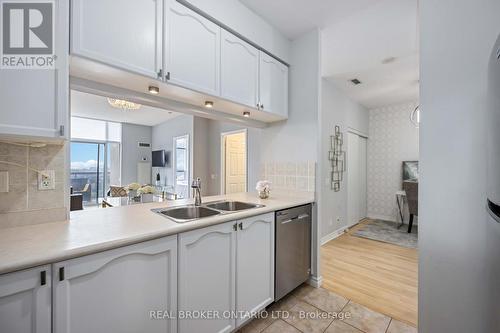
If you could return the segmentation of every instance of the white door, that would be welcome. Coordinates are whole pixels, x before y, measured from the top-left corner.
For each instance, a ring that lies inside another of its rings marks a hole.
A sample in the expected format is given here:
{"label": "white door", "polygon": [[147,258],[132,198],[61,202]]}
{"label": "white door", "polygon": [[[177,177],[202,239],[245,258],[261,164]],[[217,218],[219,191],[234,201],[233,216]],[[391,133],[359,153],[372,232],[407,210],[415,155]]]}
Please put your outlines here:
{"label": "white door", "polygon": [[190,197],[190,181],[191,175],[190,148],[189,135],[182,135],[184,136],[173,137],[173,144],[173,177],[174,189],[176,194],[179,199],[188,198]]}
{"label": "white door", "polygon": [[[214,311],[222,317],[224,311],[235,311],[235,282],[236,222],[229,222],[180,234],[179,239],[179,292],[178,307],[179,311]],[[235,321],[232,317],[216,319],[185,319],[179,320],[179,333],[206,332],[204,333],[229,332],[235,328]]]}
{"label": "white door", "polygon": [[[236,273],[236,310],[240,313],[255,313],[274,301],[274,213],[269,213],[264,215],[253,217],[238,221],[237,244]],[[238,327],[251,318],[248,316],[242,316],[237,319],[237,325]]]}
{"label": "white door", "polygon": [[224,170],[225,174],[225,194],[246,192],[247,182],[247,172],[246,168],[247,162],[246,132],[240,132],[242,133],[229,134],[225,136],[225,154],[224,152],[225,164]]}
{"label": "white door", "polygon": [[[56,59],[54,63],[55,69],[0,69],[0,134],[13,135],[22,135],[49,138],[63,139],[69,137],[68,129],[69,109],[69,91],[68,84],[69,80],[68,67],[69,30],[68,22],[69,2],[64,0],[56,0],[54,4],[55,39],[54,43]],[[13,2],[0,0],[0,16],[3,2]]]}
{"label": "white door", "polygon": [[164,44],[165,71],[169,74],[169,82],[188,88],[213,95],[220,96],[220,27],[184,6],[173,0],[166,0],[165,5]]}
{"label": "white door", "polygon": [[347,185],[348,207],[348,226],[353,226],[366,217],[366,174],[367,170],[366,145],[366,138],[361,137],[354,133],[348,132],[347,135]]}
{"label": "white door", "polygon": [[72,0],[72,18],[71,53],[130,71],[151,77],[157,78],[162,60],[161,54],[162,50],[161,44],[162,22],[162,0]]}
{"label": "white door", "polygon": [[47,265],[23,271],[6,274],[0,276],[0,332],[17,333],[51,333],[51,267]]}
{"label": "white door", "polygon": [[229,100],[255,108],[257,107],[258,99],[259,75],[259,51],[249,44],[225,30],[222,30],[221,39],[221,96]]}
{"label": "white door", "polygon": [[361,220],[367,217],[367,139],[364,137],[358,136],[359,158],[359,193],[360,197],[359,202],[359,219]]}
{"label": "white door", "polygon": [[103,333],[116,332],[125,333],[148,332],[176,332],[176,320],[150,318],[150,311],[158,310],[165,311],[176,311],[177,284],[177,236],[163,238],[78,258],[54,264],[53,285],[54,333]]}
{"label": "white door", "polygon": [[262,52],[260,52],[259,78],[260,86],[259,90],[261,109],[264,111],[276,114],[284,117],[288,117],[288,67],[277,60]]}

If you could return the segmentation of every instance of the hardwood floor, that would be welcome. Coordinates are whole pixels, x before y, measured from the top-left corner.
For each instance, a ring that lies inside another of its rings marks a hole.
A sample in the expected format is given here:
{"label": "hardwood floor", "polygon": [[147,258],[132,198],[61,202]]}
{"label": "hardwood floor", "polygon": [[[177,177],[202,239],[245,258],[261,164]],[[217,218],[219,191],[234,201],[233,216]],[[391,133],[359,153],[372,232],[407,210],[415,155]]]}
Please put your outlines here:
{"label": "hardwood floor", "polygon": [[345,234],[329,242],[321,247],[321,268],[323,280],[323,287],[354,301],[371,309],[417,327],[418,314],[417,310],[418,300],[418,251],[390,244],[352,236],[351,233],[369,220],[364,220]]}

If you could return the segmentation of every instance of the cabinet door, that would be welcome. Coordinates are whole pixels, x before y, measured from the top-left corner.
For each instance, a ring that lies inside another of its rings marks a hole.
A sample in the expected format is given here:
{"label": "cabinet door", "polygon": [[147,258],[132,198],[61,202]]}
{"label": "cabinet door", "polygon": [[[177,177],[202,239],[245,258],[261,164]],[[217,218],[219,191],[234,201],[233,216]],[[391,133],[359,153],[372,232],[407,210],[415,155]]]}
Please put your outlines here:
{"label": "cabinet door", "polygon": [[259,91],[260,95],[261,110],[282,116],[287,119],[288,115],[288,67],[277,60],[262,52],[260,52],[260,64],[259,68],[260,76],[260,87]]}
{"label": "cabinet door", "polygon": [[221,43],[221,97],[225,98],[229,100],[256,108],[258,103],[259,51],[255,48],[227,31],[222,30]]}
{"label": "cabinet door", "polygon": [[69,137],[67,124],[69,117],[69,77],[68,62],[69,26],[68,20],[69,10],[69,2],[62,0],[54,1],[54,17],[55,30],[54,35],[55,41],[54,46],[55,57],[54,68],[48,69],[0,69],[0,100],[2,104],[0,108],[0,134],[15,135],[60,139]]}
{"label": "cabinet door", "polygon": [[161,65],[162,1],[158,0],[72,0],[72,24],[71,53],[77,55],[140,74],[156,78]]}
{"label": "cabinet door", "polygon": [[51,275],[50,266],[41,266],[33,269],[1,275],[0,278],[0,332],[17,333],[51,333]]}
{"label": "cabinet door", "polygon": [[164,54],[166,64],[165,69],[169,74],[169,78],[170,82],[187,88],[217,96],[220,94],[220,27],[184,6],[173,0],[166,0],[165,9],[166,13],[165,18],[166,18],[164,36],[165,40],[164,43],[165,47]]}
{"label": "cabinet door", "polygon": [[237,233],[236,284],[237,290],[236,294],[237,304],[236,309],[238,313],[243,315],[237,319],[237,327],[250,319],[249,312],[258,312],[274,301],[274,213],[269,213],[264,215],[248,218],[238,222],[239,229]]}
{"label": "cabinet door", "polygon": [[[185,233],[179,235],[179,301],[178,305],[179,311],[187,314],[206,311],[212,311],[222,317],[226,313],[235,309],[235,266],[236,238],[234,228],[237,222],[230,222]],[[179,319],[179,333],[204,332],[208,333],[223,332],[231,332],[236,325],[233,317],[217,319]]]}
{"label": "cabinet door", "polygon": [[[125,333],[148,332],[176,332],[176,320],[166,318],[165,313],[176,311],[177,253],[177,242],[176,235],[151,241],[61,262],[53,265],[54,307],[54,333],[103,333],[116,332]],[[150,311],[163,311],[162,319],[154,319]]]}

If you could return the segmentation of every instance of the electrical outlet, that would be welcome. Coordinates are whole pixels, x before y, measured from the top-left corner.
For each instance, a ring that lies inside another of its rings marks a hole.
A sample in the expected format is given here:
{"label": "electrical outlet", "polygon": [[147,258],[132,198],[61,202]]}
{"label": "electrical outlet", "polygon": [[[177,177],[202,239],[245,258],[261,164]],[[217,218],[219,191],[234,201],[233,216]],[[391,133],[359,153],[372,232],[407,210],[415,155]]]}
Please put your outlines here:
{"label": "electrical outlet", "polygon": [[8,171],[1,171],[0,174],[0,193],[5,193],[9,192],[9,175]]}
{"label": "electrical outlet", "polygon": [[42,191],[47,190],[54,190],[55,188],[55,171],[53,170],[42,170],[38,175],[38,190]]}

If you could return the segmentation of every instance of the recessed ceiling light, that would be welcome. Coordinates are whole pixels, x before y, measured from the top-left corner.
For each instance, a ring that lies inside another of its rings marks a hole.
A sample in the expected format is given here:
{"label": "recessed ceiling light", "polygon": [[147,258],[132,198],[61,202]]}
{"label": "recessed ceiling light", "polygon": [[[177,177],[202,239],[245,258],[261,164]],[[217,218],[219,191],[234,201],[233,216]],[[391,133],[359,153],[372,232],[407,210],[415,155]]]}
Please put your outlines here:
{"label": "recessed ceiling light", "polygon": [[214,102],[212,101],[205,101],[205,107],[208,108],[212,108],[214,104]]}
{"label": "recessed ceiling light", "polygon": [[250,112],[248,111],[244,111],[243,114],[243,116],[248,118],[249,116],[250,118]]}
{"label": "recessed ceiling light", "polygon": [[355,78],[351,80],[350,80],[354,85],[358,85],[362,83],[359,79]]}
{"label": "recessed ceiling light", "polygon": [[389,64],[394,62],[394,60],[395,62],[397,58],[395,57],[388,57],[384,59],[380,62],[383,64]]}
{"label": "recessed ceiling light", "polygon": [[148,89],[149,93],[153,94],[154,95],[160,94],[159,93],[160,90],[159,87],[153,86],[149,86]]}

